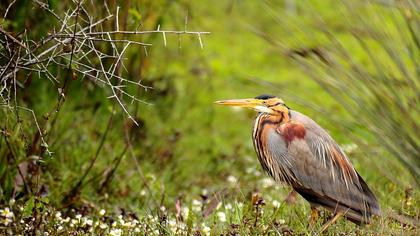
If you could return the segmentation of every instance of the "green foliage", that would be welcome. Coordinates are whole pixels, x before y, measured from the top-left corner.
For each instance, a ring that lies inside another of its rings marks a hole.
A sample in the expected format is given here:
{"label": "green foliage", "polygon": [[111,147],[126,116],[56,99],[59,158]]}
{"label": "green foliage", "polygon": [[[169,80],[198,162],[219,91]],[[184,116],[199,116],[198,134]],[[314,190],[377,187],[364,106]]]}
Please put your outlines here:
{"label": "green foliage", "polygon": [[31,199],[30,197],[25,204],[22,211],[22,216],[23,218],[27,218],[31,216],[33,212],[35,203],[35,199],[32,195]]}

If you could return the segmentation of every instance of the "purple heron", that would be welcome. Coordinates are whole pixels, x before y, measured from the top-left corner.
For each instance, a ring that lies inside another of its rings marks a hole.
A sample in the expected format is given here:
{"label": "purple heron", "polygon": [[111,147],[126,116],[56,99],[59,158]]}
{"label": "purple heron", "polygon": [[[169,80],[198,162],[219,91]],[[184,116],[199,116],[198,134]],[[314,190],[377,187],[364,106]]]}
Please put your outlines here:
{"label": "purple heron", "polygon": [[321,232],[342,216],[357,224],[369,223],[372,215],[380,215],[380,209],[377,199],[364,181],[354,168],[343,151],[327,132],[309,117],[291,109],[279,98],[269,95],[261,95],[251,99],[238,99],[219,101],[215,102],[221,105],[234,106],[253,109],[259,113],[255,120],[252,136],[255,150],[262,168],[275,180],[289,185],[311,204],[311,222],[317,219],[319,206],[324,207],[335,215],[322,227]]}

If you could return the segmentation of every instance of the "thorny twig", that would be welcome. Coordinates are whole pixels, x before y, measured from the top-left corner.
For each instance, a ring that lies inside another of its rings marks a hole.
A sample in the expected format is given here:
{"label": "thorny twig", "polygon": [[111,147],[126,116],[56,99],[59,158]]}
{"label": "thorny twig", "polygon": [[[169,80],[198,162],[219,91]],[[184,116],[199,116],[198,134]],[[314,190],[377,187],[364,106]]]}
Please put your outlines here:
{"label": "thorny twig", "polygon": [[[182,30],[162,30],[159,25],[156,30],[120,30],[118,19],[118,7],[115,15],[108,10],[107,16],[97,19],[84,7],[84,1],[73,1],[73,6],[66,11],[56,12],[49,8],[49,4],[36,0],[32,0],[34,5],[51,16],[57,23],[52,23],[47,35],[40,39],[30,39],[25,30],[23,34],[17,37],[0,26],[0,58],[4,58],[0,63],[0,102],[10,107],[19,105],[11,103],[22,86],[17,76],[22,74],[27,75],[37,75],[42,79],[48,79],[58,88],[59,100],[54,115],[60,109],[60,105],[65,98],[65,89],[69,81],[68,77],[75,77],[88,78],[95,84],[107,89],[111,92],[109,98],[114,99],[127,116],[136,124],[137,123],[126,106],[126,99],[131,102],[144,102],[135,95],[130,93],[125,86],[130,84],[146,90],[150,88],[136,81],[125,78],[117,73],[115,69],[117,63],[124,69],[125,53],[130,46],[141,46],[147,56],[147,48],[152,44],[133,39],[136,35],[155,34],[162,34],[165,46],[167,34],[182,35],[196,35],[201,47],[203,47],[202,36],[210,32],[190,31],[186,27]],[[105,23],[112,19],[116,20],[115,29],[107,30]],[[67,68],[71,74],[60,82],[60,71],[65,71]],[[38,126],[43,146],[47,147],[45,136]],[[10,9],[14,7],[14,0],[9,6],[4,16],[6,17]],[[108,60],[103,60],[115,57],[116,61],[109,65]],[[112,49],[112,55],[107,51],[110,45]],[[55,119],[52,119],[50,127],[52,127]]]}

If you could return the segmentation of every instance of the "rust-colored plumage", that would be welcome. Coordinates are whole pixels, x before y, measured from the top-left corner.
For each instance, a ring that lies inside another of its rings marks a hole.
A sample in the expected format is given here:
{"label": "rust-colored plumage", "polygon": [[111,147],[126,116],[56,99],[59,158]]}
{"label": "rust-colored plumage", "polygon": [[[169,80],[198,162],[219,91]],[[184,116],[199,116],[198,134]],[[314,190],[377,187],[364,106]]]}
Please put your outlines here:
{"label": "rust-colored plumage", "polygon": [[334,221],[341,215],[358,224],[369,223],[371,216],[380,214],[380,209],[376,198],[365,182],[356,171],[342,150],[326,131],[308,117],[287,107],[282,100],[276,97],[262,94],[254,99],[244,99],[220,101],[215,103],[223,105],[237,106],[254,109],[259,112],[254,124],[253,135],[254,147],[261,165],[265,171],[277,181],[285,182],[310,203],[313,208],[321,206],[335,213]]}

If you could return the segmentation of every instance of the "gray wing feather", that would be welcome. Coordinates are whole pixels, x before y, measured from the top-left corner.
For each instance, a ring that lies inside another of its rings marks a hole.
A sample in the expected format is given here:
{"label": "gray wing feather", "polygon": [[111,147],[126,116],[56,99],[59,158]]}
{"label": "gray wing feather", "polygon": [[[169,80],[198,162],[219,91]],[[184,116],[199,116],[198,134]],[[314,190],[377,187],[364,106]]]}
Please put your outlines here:
{"label": "gray wing feather", "polygon": [[[339,209],[348,211],[348,217],[357,222],[366,222],[371,214],[379,215],[380,211],[379,206],[375,197],[363,180],[354,169],[339,146],[335,142],[325,131],[310,118],[298,112],[291,111],[291,115],[292,121],[302,123],[305,127],[306,134],[304,139],[297,139],[287,145],[283,138],[278,132],[274,131],[269,132],[268,143],[268,153],[265,155],[270,155],[274,161],[273,166],[282,173],[277,176],[272,176],[276,179],[285,181],[292,185],[305,198],[312,203],[322,205],[334,211]],[[344,173],[332,156],[335,151],[335,155],[340,155],[344,164],[348,164],[348,174]],[[272,173],[280,173],[277,171],[272,171]]]}

